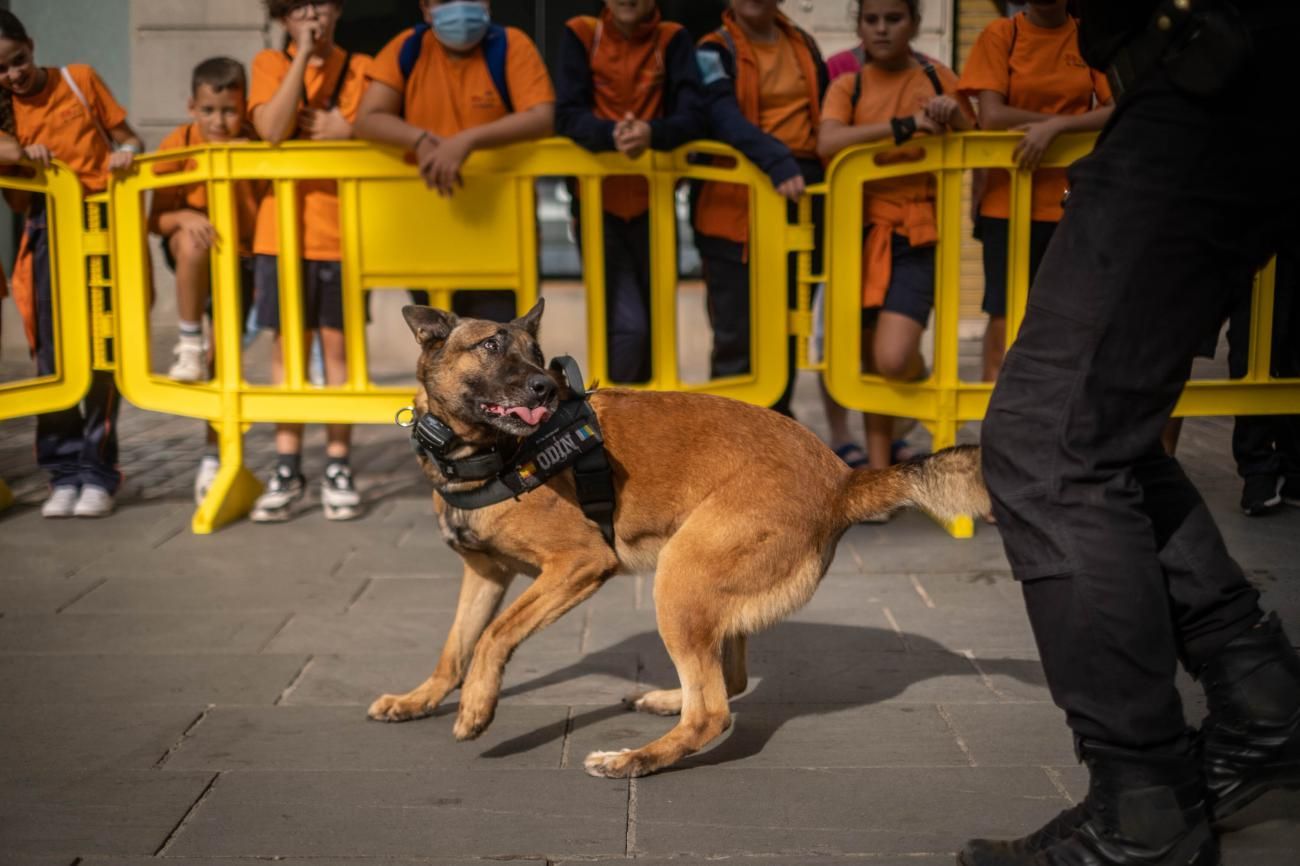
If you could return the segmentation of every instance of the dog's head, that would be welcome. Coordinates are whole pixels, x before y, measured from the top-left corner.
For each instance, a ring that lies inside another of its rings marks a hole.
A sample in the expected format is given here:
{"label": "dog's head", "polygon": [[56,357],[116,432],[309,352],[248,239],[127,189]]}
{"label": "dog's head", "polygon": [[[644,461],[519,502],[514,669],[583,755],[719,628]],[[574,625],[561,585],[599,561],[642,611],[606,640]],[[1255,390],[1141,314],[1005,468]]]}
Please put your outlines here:
{"label": "dog's head", "polygon": [[468,444],[491,444],[505,436],[526,437],[536,431],[555,411],[559,397],[558,383],[547,370],[537,338],[544,304],[541,300],[525,315],[508,323],[458,317],[451,313],[424,306],[407,305],[402,313],[422,349],[416,372],[420,385],[415,402],[417,410],[433,413]]}

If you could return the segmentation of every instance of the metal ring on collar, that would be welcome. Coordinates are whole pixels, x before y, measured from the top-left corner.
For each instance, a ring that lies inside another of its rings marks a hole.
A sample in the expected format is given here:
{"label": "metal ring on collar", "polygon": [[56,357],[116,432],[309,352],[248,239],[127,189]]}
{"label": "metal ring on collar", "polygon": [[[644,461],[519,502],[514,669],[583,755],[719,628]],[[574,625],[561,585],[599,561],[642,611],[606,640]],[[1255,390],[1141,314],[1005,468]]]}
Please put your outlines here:
{"label": "metal ring on collar", "polygon": [[[407,406],[398,410],[394,418],[396,425],[407,430],[414,427],[417,422],[417,414],[414,406]],[[404,422],[403,417],[403,413],[409,413],[409,420]]]}

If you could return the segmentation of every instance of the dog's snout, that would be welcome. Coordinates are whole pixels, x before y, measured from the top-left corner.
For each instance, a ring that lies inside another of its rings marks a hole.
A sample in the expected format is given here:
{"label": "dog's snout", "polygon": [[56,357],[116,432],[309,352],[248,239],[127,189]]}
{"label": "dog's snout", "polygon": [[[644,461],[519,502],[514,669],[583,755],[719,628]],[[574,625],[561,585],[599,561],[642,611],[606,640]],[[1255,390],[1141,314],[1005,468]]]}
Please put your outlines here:
{"label": "dog's snout", "polygon": [[550,377],[542,374],[532,374],[527,381],[527,388],[538,399],[539,403],[544,403],[550,400],[554,395],[556,390],[556,386]]}

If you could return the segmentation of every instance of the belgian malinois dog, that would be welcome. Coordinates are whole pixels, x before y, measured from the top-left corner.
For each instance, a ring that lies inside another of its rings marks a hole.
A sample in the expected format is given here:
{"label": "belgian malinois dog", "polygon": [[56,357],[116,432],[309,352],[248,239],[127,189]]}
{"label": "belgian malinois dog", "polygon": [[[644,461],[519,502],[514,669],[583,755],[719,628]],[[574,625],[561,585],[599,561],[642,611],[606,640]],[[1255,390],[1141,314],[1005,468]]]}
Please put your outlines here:
{"label": "belgian malinois dog", "polygon": [[[619,778],[652,774],[705,747],[730,727],[729,699],[746,688],[746,638],[803,606],[814,593],[845,530],[856,522],[911,504],[942,518],[989,512],[976,446],[957,447],[882,471],[851,470],[809,430],[776,412],[716,396],[609,388],[593,391],[589,397],[603,434],[617,496],[612,547],[579,507],[571,469],[523,496],[474,510],[455,509],[433,496],[442,536],[464,558],[463,580],[454,621],[436,669],[424,683],[406,694],[380,696],[368,710],[371,719],[397,722],[427,716],[458,686],[462,688],[454,734],[459,741],[478,737],[494,718],[505,665],[520,642],[574,608],[618,573],[653,572],[657,628],[679,675],[681,689],[651,691],[628,700],[640,712],[681,716],[670,732],[639,749],[591,753],[584,762],[591,775]],[[463,318],[430,307],[406,306],[402,313],[421,347],[415,410],[437,417],[459,437],[455,459],[497,448],[508,454],[552,414],[568,388],[562,376],[547,370],[538,341],[542,302],[510,324]],[[483,482],[449,482],[434,461],[421,454],[421,467],[438,491],[470,489]],[[499,616],[496,611],[517,572],[533,576],[533,584]]]}

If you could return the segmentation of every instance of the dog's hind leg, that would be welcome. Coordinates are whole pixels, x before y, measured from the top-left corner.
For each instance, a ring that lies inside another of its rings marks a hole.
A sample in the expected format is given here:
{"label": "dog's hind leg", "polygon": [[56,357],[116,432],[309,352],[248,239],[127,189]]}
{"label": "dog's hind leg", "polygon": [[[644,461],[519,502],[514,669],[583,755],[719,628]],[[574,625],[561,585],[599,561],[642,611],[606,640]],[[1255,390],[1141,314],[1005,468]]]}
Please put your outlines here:
{"label": "dog's hind leg", "polygon": [[460,708],[453,732],[458,740],[474,739],[485,730],[493,718],[500,691],[504,666],[519,644],[529,636],[552,622],[593,594],[616,569],[618,563],[612,552],[599,541],[600,546],[577,547],[566,558],[544,562],[540,575],[502,614],[489,625],[477,647],[460,695]]}
{"label": "dog's hind leg", "polygon": [[498,566],[487,557],[475,554],[466,556],[456,615],[440,658],[432,675],[417,688],[403,695],[386,694],[374,701],[368,711],[369,718],[384,721],[402,721],[424,717],[432,713],[445,696],[460,685],[466,674],[476,646],[484,630],[495,615],[513,576],[511,572]]}
{"label": "dog's hind leg", "polygon": [[[743,692],[748,685],[746,656],[747,650],[747,638],[744,634],[727,637],[723,643],[723,670],[727,695],[730,699]],[[662,689],[629,696],[623,700],[629,708],[644,713],[668,716],[680,714],[682,706],[682,689]]]}

